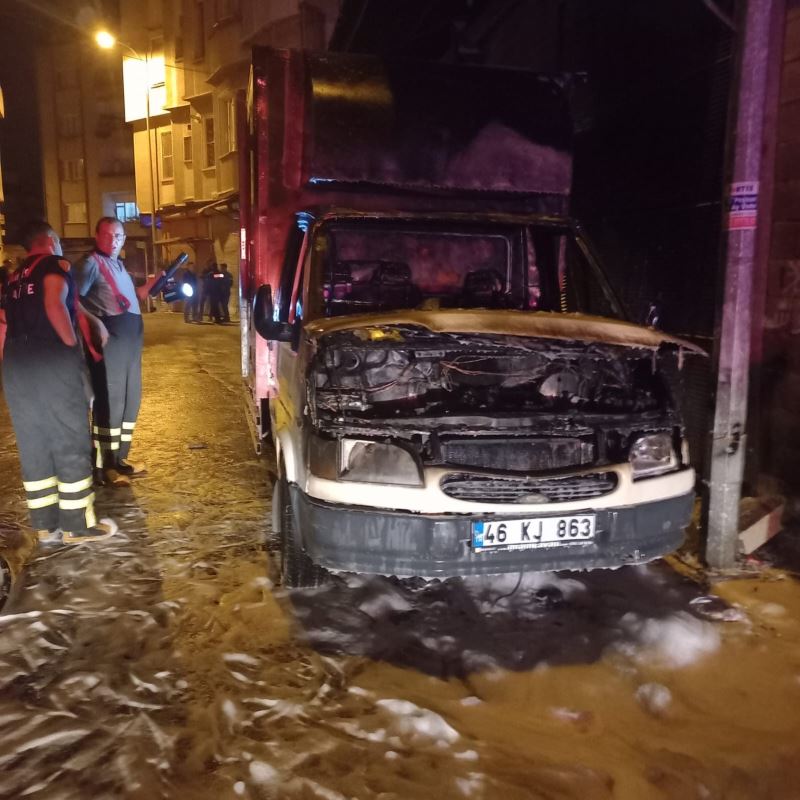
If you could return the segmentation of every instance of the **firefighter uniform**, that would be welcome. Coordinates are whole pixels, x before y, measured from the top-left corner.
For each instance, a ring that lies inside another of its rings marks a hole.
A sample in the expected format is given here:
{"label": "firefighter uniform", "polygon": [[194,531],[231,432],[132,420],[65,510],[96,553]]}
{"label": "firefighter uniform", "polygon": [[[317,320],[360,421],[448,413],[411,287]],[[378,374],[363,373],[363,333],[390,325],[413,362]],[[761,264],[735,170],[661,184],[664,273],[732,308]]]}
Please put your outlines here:
{"label": "firefighter uniform", "polygon": [[3,361],[3,385],[17,440],[24,486],[32,527],[41,530],[85,531],[96,526],[92,485],[91,444],[88,429],[89,403],[83,377],[85,369],[80,346],[66,346],[49,322],[44,305],[44,280],[47,275],[55,274],[63,278],[68,286],[67,307],[75,325],[75,287],[70,273],[60,266],[60,258],[54,255],[34,255],[26,259],[17,272],[9,277],[5,295],[5,308],[8,328]]}
{"label": "firefighter uniform", "polygon": [[132,279],[119,260],[96,250],[81,258],[74,266],[77,287],[87,310],[99,318],[108,330],[109,338],[103,350],[103,358],[100,362],[88,361],[95,396],[92,413],[92,422],[95,468],[109,470],[118,469],[129,454],[141,401],[142,383],[141,359],[143,346],[143,322]]}

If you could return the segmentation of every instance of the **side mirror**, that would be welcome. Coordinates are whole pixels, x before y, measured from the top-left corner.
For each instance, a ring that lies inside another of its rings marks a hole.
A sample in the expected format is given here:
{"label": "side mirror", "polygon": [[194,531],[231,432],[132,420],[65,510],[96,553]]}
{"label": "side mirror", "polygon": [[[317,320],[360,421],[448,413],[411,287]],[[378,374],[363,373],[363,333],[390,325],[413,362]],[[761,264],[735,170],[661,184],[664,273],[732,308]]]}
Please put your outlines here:
{"label": "side mirror", "polygon": [[274,321],[274,307],[271,286],[267,284],[263,284],[258,288],[254,301],[252,318],[255,329],[260,336],[269,341],[291,341],[293,337],[292,326],[287,323]]}

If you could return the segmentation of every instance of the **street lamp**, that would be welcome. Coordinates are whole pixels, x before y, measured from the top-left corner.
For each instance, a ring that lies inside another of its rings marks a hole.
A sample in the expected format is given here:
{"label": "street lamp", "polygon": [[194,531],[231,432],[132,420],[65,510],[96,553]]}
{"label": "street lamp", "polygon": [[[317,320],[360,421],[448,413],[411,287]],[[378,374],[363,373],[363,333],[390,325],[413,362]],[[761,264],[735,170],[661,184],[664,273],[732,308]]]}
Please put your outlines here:
{"label": "street lamp", "polygon": [[143,57],[131,46],[119,40],[106,30],[100,30],[95,35],[95,42],[103,49],[112,49],[116,44],[130,52],[135,59],[144,62],[146,79],[145,92],[145,114],[149,176],[151,207],[151,223],[150,227],[151,239],[151,263],[153,276],[157,271],[157,251],[156,228],[156,177],[154,173],[154,163],[151,136],[150,101],[150,57]]}

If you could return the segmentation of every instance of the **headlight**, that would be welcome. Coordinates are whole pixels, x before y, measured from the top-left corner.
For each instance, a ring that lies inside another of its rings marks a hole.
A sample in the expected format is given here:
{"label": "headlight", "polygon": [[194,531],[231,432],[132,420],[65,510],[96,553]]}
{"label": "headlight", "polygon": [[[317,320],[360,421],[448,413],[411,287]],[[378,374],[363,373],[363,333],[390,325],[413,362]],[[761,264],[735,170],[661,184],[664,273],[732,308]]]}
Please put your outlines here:
{"label": "headlight", "polygon": [[344,439],[338,442],[314,437],[310,440],[309,465],[312,473],[324,478],[346,481],[415,486],[423,485],[420,468],[413,454],[399,446],[367,440]]}
{"label": "headlight", "polygon": [[678,459],[673,445],[672,434],[663,432],[642,436],[636,439],[630,449],[629,460],[632,466],[634,479],[649,477],[661,474],[677,469],[678,465]]}

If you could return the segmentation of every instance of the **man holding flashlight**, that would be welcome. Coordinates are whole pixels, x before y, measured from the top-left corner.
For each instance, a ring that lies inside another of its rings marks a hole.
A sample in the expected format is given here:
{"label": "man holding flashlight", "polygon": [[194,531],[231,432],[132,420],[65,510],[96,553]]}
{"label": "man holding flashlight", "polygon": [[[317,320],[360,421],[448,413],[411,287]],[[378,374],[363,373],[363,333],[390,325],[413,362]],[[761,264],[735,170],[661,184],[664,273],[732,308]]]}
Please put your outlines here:
{"label": "man holding flashlight", "polygon": [[95,479],[113,486],[130,485],[130,477],[144,472],[144,466],[127,461],[141,400],[141,360],[143,341],[143,325],[139,302],[146,298],[151,287],[160,276],[154,276],[137,289],[119,257],[126,238],[123,224],[115,217],[101,217],[96,226],[94,250],[82,257],[72,268],[83,307],[101,321],[108,335],[103,348],[103,359],[97,362],[88,361],[94,394],[92,415]]}

